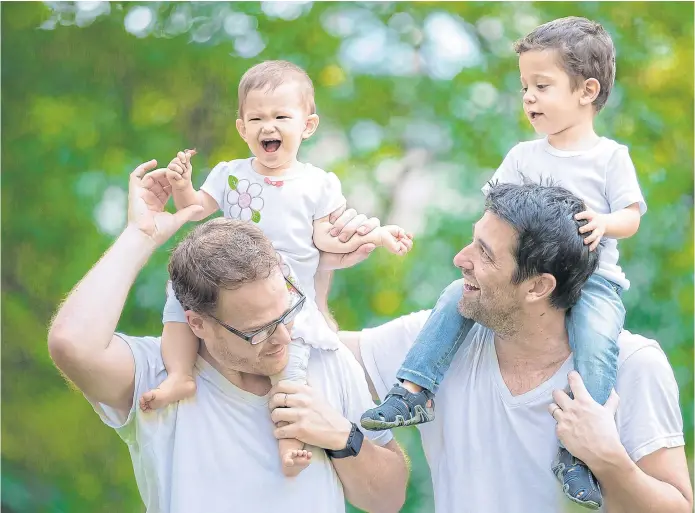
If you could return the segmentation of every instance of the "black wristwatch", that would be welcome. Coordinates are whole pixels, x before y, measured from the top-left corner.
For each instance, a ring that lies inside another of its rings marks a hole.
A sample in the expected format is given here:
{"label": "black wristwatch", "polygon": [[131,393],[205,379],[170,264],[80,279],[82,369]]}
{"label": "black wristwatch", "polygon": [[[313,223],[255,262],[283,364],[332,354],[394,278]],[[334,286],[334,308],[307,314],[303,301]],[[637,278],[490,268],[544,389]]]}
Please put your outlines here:
{"label": "black wristwatch", "polygon": [[358,455],[361,449],[364,437],[364,435],[354,422],[352,423],[352,427],[348,437],[347,443],[345,448],[340,450],[335,450],[325,449],[326,454],[330,457],[338,459],[348,457],[353,457]]}

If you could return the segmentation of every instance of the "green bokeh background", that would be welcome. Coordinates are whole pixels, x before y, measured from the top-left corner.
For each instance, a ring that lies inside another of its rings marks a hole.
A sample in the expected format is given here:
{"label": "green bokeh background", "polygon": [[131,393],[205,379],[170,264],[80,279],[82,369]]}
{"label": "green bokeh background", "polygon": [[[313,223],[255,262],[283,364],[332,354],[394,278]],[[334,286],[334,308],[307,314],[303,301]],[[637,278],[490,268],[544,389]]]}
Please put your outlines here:
{"label": "green bokeh background", "polygon": [[[314,79],[321,126],[316,136],[302,148],[301,157],[338,174],[352,206],[417,232],[415,250],[402,260],[377,251],[366,263],[336,275],[330,302],[342,329],[360,329],[433,304],[440,290],[458,276],[450,260],[469,238],[483,203],[479,189],[515,142],[535,137],[521,110],[517,62],[510,44],[537,24],[564,15],[582,15],[602,22],[613,36],[619,57],[614,93],[596,122],[600,133],[629,145],[649,207],[637,236],[621,243],[621,260],[633,287],[624,295],[629,330],[658,339],[667,353],[679,384],[689,455],[693,440],[693,3],[232,3],[2,3],[2,510],[9,512],[143,512],[127,450],[114,432],[102,425],[82,396],[68,387],[52,365],[46,349],[46,327],[57,305],[115,238],[125,220],[127,174],[139,163],[154,157],[166,164],[181,147],[198,148],[193,178],[199,185],[215,162],[247,156],[248,150],[235,132],[236,87],[243,72],[259,60],[285,58],[304,66]],[[169,246],[156,254],[137,281],[118,328],[133,335],[159,333]],[[397,436],[411,455],[413,468],[405,512],[433,511],[429,475],[415,430],[402,430]]]}

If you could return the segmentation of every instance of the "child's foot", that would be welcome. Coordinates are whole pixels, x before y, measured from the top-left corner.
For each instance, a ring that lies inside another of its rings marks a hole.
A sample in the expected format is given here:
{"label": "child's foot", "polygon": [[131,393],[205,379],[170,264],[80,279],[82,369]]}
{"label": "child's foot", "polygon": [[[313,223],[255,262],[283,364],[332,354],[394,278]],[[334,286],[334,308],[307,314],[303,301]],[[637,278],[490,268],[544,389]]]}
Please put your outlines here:
{"label": "child's foot", "polygon": [[140,408],[144,412],[161,408],[183,399],[193,396],[196,391],[196,385],[195,380],[191,375],[175,374],[169,374],[167,378],[156,388],[144,393],[139,400]]}
{"label": "child's foot", "polygon": [[553,472],[562,484],[564,493],[570,500],[590,509],[599,509],[603,501],[600,487],[593,474],[585,463],[571,455],[566,449],[561,447],[552,468]]}
{"label": "child's foot", "polygon": [[287,477],[294,477],[311,464],[312,452],[305,450],[292,450],[285,454],[282,459],[282,468],[283,474]]}
{"label": "child's foot", "polygon": [[361,424],[365,429],[374,431],[390,429],[402,426],[409,426],[429,422],[435,419],[434,406],[434,395],[429,391],[422,388],[420,392],[414,393],[397,383],[392,389],[380,405],[364,413],[361,418]]}

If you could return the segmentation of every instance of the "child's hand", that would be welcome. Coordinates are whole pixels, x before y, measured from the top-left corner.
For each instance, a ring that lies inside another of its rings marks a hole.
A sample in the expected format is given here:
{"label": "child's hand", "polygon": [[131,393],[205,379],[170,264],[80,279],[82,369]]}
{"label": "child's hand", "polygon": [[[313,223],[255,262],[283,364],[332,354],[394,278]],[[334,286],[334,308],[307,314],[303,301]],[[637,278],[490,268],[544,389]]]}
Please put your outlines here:
{"label": "child's hand", "polygon": [[379,227],[380,245],[384,247],[391,253],[399,255],[404,255],[412,249],[413,241],[412,234],[408,234],[400,227],[393,225],[388,225],[380,228]]}
{"label": "child's hand", "polygon": [[585,219],[589,222],[578,229],[581,234],[591,232],[584,240],[584,244],[591,244],[589,250],[594,251],[598,246],[607,229],[607,220],[605,215],[599,214],[590,209],[587,210],[575,215],[575,220],[581,220]]}
{"label": "child's hand", "polygon": [[170,162],[167,168],[166,176],[173,190],[185,190],[192,186],[191,178],[192,174],[191,157],[196,154],[196,149],[191,150],[186,150],[182,152],[178,152],[177,156]]}

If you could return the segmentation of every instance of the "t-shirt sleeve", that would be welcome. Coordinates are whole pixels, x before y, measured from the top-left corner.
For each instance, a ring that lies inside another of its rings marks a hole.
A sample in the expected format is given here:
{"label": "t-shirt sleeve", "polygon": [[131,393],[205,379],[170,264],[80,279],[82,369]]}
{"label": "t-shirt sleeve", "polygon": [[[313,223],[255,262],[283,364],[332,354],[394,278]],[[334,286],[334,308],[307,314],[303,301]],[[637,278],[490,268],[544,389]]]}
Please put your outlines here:
{"label": "t-shirt sleeve", "polygon": [[320,191],[314,212],[313,221],[322,218],[330,214],[342,205],[346,203],[346,200],[342,193],[342,189],[340,181],[334,173],[323,172],[324,176],[320,187]]}
{"label": "t-shirt sleeve", "polygon": [[502,183],[522,184],[522,177],[518,170],[519,168],[518,158],[520,151],[519,145],[517,145],[508,152],[503,161],[491,178],[481,189],[486,197],[490,189],[491,185],[497,182]]}
{"label": "t-shirt sleeve", "polygon": [[187,323],[187,321],[183,307],[177,299],[170,281],[168,281],[166,290],[167,294],[162,321],[164,323],[170,322]]}
{"label": "t-shirt sleeve", "polygon": [[627,147],[621,145],[614,153],[607,166],[606,175],[606,196],[612,213],[625,208],[635,203],[638,203],[641,216],[647,211],[647,206],[638,182],[636,171],[633,163],[630,157]]}
{"label": "t-shirt sleeve", "polygon": [[133,354],[135,365],[135,383],[131,409],[127,413],[87,398],[103,422],[108,426],[115,429],[125,442],[135,441],[135,429],[133,420],[137,411],[139,398],[145,392],[159,385],[164,378],[165,371],[160,348],[160,339],[155,337],[132,337],[117,333],[116,335],[126,342]]}
{"label": "t-shirt sleeve", "polygon": [[230,162],[220,162],[212,169],[202,186],[201,189],[217,201],[220,210],[224,209],[224,195],[227,187],[227,183],[230,172]]}
{"label": "t-shirt sleeve", "polygon": [[642,458],[662,448],[670,448],[684,445],[683,422],[679,405],[679,390],[674,374],[664,353],[657,346],[646,346],[636,351],[625,360],[620,369],[616,386],[616,391],[620,397],[620,401],[616,419],[622,442],[632,460],[636,462]]}
{"label": "t-shirt sleeve", "polygon": [[397,381],[396,375],[407,353],[412,346],[418,334],[429,317],[430,311],[426,310],[403,316],[377,327],[363,330],[360,337],[360,350],[366,371],[371,380],[381,401]]}
{"label": "t-shirt sleeve", "polygon": [[[340,346],[336,351],[343,370],[342,404],[344,409],[343,413],[348,420],[360,426],[360,418],[365,411],[374,407],[375,405],[371,397],[364,373],[359,364],[351,352],[345,346]],[[382,431],[372,431],[362,430],[365,436],[377,445],[382,446],[388,443],[393,437],[390,430]]]}

